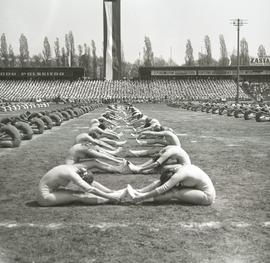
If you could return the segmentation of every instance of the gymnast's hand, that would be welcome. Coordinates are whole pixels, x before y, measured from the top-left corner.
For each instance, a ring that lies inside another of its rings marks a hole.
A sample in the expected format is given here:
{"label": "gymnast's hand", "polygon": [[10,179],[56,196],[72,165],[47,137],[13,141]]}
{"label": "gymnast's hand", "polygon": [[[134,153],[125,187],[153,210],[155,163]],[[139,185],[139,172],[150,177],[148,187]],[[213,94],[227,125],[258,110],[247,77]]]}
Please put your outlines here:
{"label": "gymnast's hand", "polygon": [[140,203],[143,201],[146,194],[142,193],[139,193],[137,192],[133,199],[133,201],[135,204]]}
{"label": "gymnast's hand", "polygon": [[132,199],[132,203],[138,203],[142,201],[143,201],[143,199],[145,195],[144,193],[141,193],[137,191],[133,188],[131,187],[133,186],[129,185],[127,187],[127,192],[131,198]]}

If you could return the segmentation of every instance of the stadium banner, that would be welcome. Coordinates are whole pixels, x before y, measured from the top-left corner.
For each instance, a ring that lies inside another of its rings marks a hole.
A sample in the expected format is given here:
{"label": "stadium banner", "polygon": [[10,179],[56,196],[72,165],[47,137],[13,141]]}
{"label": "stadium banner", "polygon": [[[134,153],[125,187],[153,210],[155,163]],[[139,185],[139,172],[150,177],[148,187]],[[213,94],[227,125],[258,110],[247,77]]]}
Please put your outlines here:
{"label": "stadium banner", "polygon": [[[254,75],[259,75],[263,76],[270,75],[270,69],[268,70],[258,70],[252,69],[254,70],[241,70],[240,69],[239,74],[243,76]],[[235,73],[236,75],[236,72]]]}
{"label": "stadium banner", "polygon": [[[216,69],[218,70],[198,70],[198,76],[234,76],[237,74],[237,70],[220,70]],[[268,75],[270,74],[270,70],[265,70],[247,69],[240,69],[239,74],[243,76],[252,75]]]}
{"label": "stadium banner", "polygon": [[198,76],[220,76],[218,75],[226,76],[230,76],[234,75],[234,71],[232,70],[221,70],[215,69],[217,70],[198,70]]}
{"label": "stadium banner", "polygon": [[[237,74],[237,66],[214,67],[216,66],[198,66],[188,67],[182,66],[168,67],[164,67],[139,67],[139,75],[140,79],[163,78],[163,77],[167,79],[170,78],[176,79],[174,78],[193,77],[200,77],[204,78],[211,77],[217,78],[221,77],[228,78],[234,78]],[[239,73],[241,76],[260,77],[265,77],[269,80],[270,74],[270,66],[241,66]]]}
{"label": "stadium banner", "polygon": [[270,56],[266,56],[264,57],[260,57],[262,58],[256,57],[258,58],[252,57],[250,57],[250,64],[253,66],[270,66]]}
{"label": "stadium banner", "polygon": [[0,68],[0,79],[76,79],[84,77],[84,68],[60,68],[56,67],[58,68]]}
{"label": "stadium banner", "polygon": [[103,6],[104,12],[104,74],[106,80],[114,80],[121,79],[121,37],[120,14],[120,0],[104,0]]}
{"label": "stadium banner", "polygon": [[151,70],[151,76],[196,76],[196,70],[173,70],[175,71],[167,70],[168,71],[164,70]]}

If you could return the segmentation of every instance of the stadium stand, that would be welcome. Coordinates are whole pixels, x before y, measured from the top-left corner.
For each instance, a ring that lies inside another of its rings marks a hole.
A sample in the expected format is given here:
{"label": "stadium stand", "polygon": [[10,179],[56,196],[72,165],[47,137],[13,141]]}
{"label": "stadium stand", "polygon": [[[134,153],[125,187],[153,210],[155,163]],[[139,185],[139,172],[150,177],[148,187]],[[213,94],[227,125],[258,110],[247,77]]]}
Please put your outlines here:
{"label": "stadium stand", "polygon": [[[107,103],[116,102],[160,102],[168,100],[202,100],[216,99],[233,100],[235,96],[236,85],[234,81],[226,79],[221,80],[215,79],[183,79],[179,80],[164,80],[122,81],[78,80],[73,81],[61,80],[0,80],[0,100],[4,101],[21,102],[38,101],[47,102],[56,100],[58,98],[63,101],[82,100],[86,102],[103,102]],[[240,99],[244,100],[250,98],[240,89]]]}
{"label": "stadium stand", "polygon": [[254,99],[257,101],[261,101],[270,100],[270,83],[268,82],[246,82],[248,81],[241,83],[242,89]]}

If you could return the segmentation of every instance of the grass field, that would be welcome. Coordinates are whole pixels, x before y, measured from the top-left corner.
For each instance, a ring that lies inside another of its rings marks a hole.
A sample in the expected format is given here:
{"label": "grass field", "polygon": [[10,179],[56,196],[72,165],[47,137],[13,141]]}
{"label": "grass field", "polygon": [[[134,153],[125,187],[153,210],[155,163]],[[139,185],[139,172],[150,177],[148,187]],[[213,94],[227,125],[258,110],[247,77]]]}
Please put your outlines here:
{"label": "grass field", "polygon": [[[39,179],[51,168],[62,163],[77,134],[87,131],[88,121],[105,110],[104,107],[65,123],[60,127],[47,131],[42,135],[36,136],[31,141],[25,142],[17,149],[0,149],[0,262],[101,262],[220,262],[233,263],[256,262],[269,262],[270,232],[269,204],[270,178],[270,123],[257,123],[253,120],[247,121],[230,117],[170,108],[165,105],[136,105],[147,115],[159,119],[162,124],[171,127],[178,133],[183,147],[190,155],[192,163],[199,166],[209,174],[217,191],[217,196],[215,204],[209,207],[187,206],[174,204],[152,205],[115,205],[87,206],[77,205],[47,208],[36,206],[35,195]],[[114,189],[125,187],[127,183],[137,187],[145,185],[152,181],[158,175],[129,175],[95,174],[96,180]],[[136,148],[135,141],[128,136],[128,132],[123,131],[128,141],[128,148]],[[136,163],[141,163],[146,159],[126,157]]]}

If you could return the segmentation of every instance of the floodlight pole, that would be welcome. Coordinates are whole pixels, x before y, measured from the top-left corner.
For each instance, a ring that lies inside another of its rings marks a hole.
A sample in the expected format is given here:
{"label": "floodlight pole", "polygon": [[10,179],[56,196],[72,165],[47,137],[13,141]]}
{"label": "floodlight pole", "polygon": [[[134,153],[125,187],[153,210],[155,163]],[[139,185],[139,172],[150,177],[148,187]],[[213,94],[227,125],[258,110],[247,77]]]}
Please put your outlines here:
{"label": "floodlight pole", "polygon": [[239,101],[239,72],[240,64],[239,49],[239,45],[240,29],[240,19],[237,19],[237,88],[236,99],[236,103],[240,102]]}
{"label": "floodlight pole", "polygon": [[170,45],[170,60],[169,64],[171,67],[172,63],[172,47]]}
{"label": "floodlight pole", "polygon": [[240,64],[239,48],[240,36],[240,26],[243,26],[245,23],[245,21],[241,19],[237,18],[239,19],[236,19],[232,20],[232,24],[237,27],[237,82],[236,99],[236,103],[240,102],[239,101],[239,80]]}

